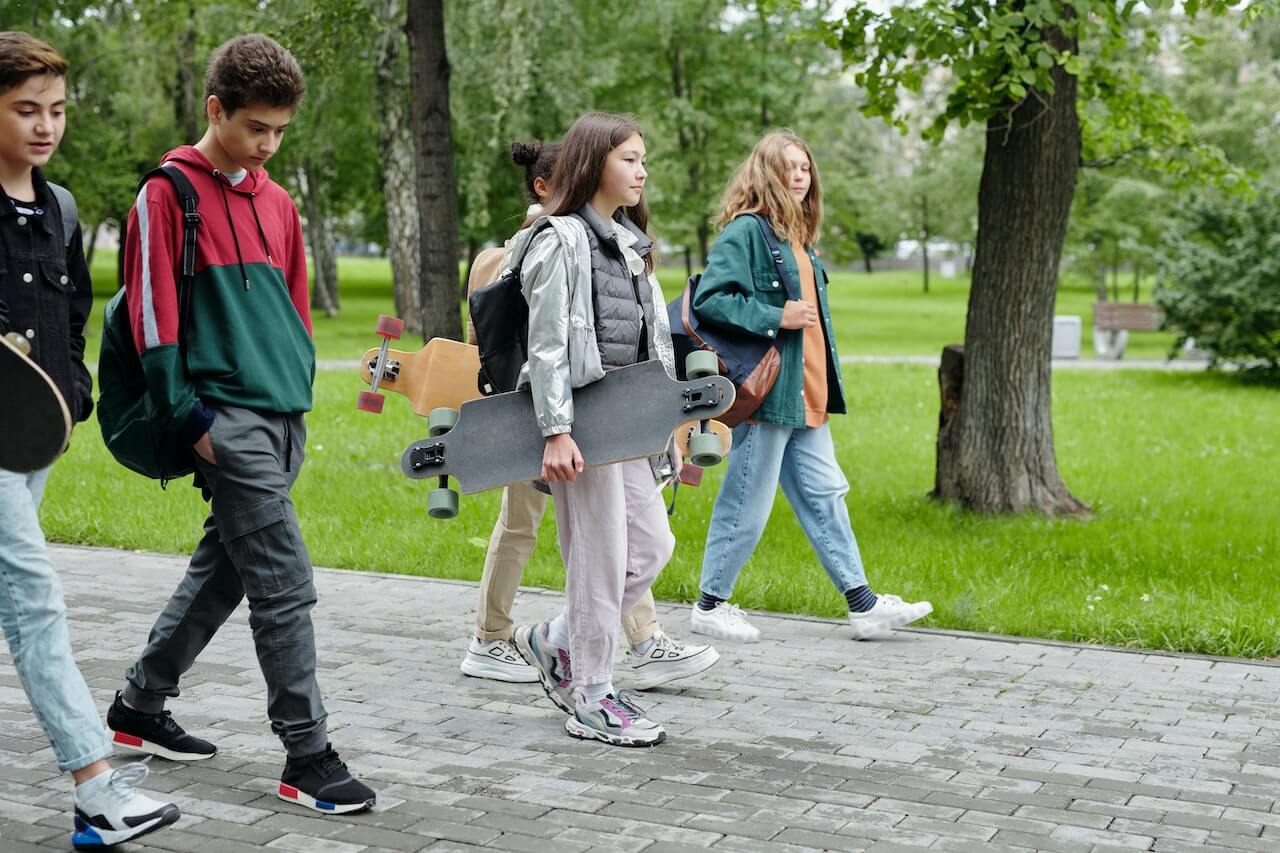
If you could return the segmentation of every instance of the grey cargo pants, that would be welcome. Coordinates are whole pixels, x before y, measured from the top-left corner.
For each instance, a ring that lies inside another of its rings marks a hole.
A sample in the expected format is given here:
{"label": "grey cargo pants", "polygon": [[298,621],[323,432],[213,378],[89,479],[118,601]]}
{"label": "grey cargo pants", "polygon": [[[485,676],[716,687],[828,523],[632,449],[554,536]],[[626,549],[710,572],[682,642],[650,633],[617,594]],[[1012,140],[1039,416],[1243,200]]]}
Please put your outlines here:
{"label": "grey cargo pants", "polygon": [[160,713],[166,698],[179,695],[178,682],[242,599],[248,597],[250,625],[261,669],[268,688],[268,713],[273,731],[280,737],[291,757],[321,752],[327,745],[326,716],[316,678],[316,653],[311,611],[316,601],[312,567],[289,493],[304,459],[305,427],[302,414],[265,413],[232,406],[212,405],[216,418],[209,432],[217,465],[196,461],[211,496],[211,512],[185,575],[155,623],[141,657],[128,671],[124,700],[144,713]]}

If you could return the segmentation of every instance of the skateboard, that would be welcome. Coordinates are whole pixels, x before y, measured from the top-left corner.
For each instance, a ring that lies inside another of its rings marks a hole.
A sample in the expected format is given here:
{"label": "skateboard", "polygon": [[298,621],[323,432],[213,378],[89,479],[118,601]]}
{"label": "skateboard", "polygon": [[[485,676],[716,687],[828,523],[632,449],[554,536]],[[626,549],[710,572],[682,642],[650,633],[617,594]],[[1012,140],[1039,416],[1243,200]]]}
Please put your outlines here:
{"label": "skateboard", "polygon": [[0,337],[0,386],[7,401],[0,411],[0,468],[17,473],[30,473],[49,466],[67,447],[72,426],[70,414],[64,399],[49,376],[27,356],[30,350],[28,342],[15,332]]}
{"label": "skateboard", "polygon": [[[685,440],[691,460],[702,465],[718,464],[723,457],[724,436],[708,423],[729,409],[736,398],[733,383],[717,374],[717,363],[713,353],[691,353],[686,381],[671,380],[660,361],[649,361],[607,372],[603,378],[574,392],[575,423],[572,435],[587,466],[597,466],[661,454],[669,449],[673,434],[683,425],[696,423]],[[438,478],[439,486],[428,495],[428,514],[435,518],[452,518],[458,513],[459,493],[449,487],[449,477],[456,479],[464,495],[540,478],[545,441],[538,428],[530,390],[524,389],[467,401],[457,410],[439,408],[429,414],[430,437],[412,443],[402,454],[401,469],[412,479]]]}
{"label": "skateboard", "polygon": [[370,385],[370,391],[359,393],[357,409],[377,414],[382,411],[385,400],[378,390],[399,393],[408,398],[416,415],[427,416],[435,408],[458,408],[465,402],[481,396],[476,384],[480,366],[477,347],[446,338],[432,338],[417,353],[390,349],[389,343],[403,334],[404,321],[382,314],[375,329],[383,338],[382,346],[366,351],[359,366],[362,379]]}
{"label": "skateboard", "polygon": [[[686,461],[680,477],[680,483],[694,487],[700,485],[704,468],[716,466],[720,459],[728,456],[732,448],[732,430],[725,424],[717,420],[711,420],[704,426],[698,421],[683,424],[675,430],[674,437],[677,451]],[[690,449],[691,443],[697,435],[708,431],[719,437],[720,447],[718,456],[696,455]]]}

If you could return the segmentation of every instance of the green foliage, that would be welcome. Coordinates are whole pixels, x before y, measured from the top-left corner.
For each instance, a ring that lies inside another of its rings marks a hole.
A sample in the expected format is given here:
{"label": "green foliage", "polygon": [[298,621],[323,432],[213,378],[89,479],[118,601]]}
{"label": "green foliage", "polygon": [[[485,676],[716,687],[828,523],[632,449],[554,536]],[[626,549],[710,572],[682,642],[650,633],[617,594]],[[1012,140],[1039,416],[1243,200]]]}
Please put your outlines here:
{"label": "green foliage", "polygon": [[1179,344],[1191,337],[1198,347],[1208,350],[1216,360],[1258,367],[1280,379],[1280,188],[1265,185],[1253,200],[1204,200],[1193,206],[1184,222],[1170,234],[1160,254],[1161,285],[1156,298],[1165,312],[1167,324],[1179,331]]}
{"label": "green foliage", "polygon": [[[1228,182],[1238,177],[1219,149],[1197,138],[1189,121],[1164,94],[1145,88],[1132,58],[1157,54],[1162,34],[1158,12],[1175,7],[1175,0],[1117,3],[1113,0],[1028,0],[1023,4],[991,3],[974,0],[921,0],[897,3],[882,12],[865,2],[854,2],[843,19],[828,26],[829,40],[857,70],[855,79],[868,95],[865,110],[905,130],[917,97],[939,68],[947,70],[945,104],[932,112],[925,136],[939,142],[948,126],[998,123],[1020,105],[1056,91],[1054,72],[1059,68],[1077,78],[1080,102],[1097,106],[1082,113],[1085,160],[1110,160],[1131,155],[1186,181],[1209,179]],[[1242,21],[1250,21],[1262,14],[1262,5],[1208,0],[1181,4],[1188,18],[1202,11],[1222,16],[1243,6]]]}

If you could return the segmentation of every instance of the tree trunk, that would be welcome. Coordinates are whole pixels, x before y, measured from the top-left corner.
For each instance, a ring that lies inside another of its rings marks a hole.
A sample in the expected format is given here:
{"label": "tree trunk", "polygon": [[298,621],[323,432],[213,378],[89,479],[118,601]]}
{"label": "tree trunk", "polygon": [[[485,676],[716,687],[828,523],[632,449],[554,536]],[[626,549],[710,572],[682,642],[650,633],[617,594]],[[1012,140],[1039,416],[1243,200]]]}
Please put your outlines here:
{"label": "tree trunk", "polygon": [[415,156],[420,261],[419,284],[423,337],[462,338],[462,328],[458,299],[458,218],[448,91],[450,71],[446,50],[443,0],[409,0],[407,26],[411,88],[411,117]]}
{"label": "tree trunk", "polygon": [[92,264],[101,223],[93,225],[89,230],[89,235],[84,247],[85,261],[87,267],[91,267]]}
{"label": "tree trunk", "polygon": [[707,265],[709,251],[710,227],[706,221],[702,220],[698,224],[696,232],[698,240],[700,258],[703,268]]}
{"label": "tree trunk", "polygon": [[873,273],[872,257],[864,252],[863,259],[865,271],[868,275]]}
{"label": "tree trunk", "polygon": [[[407,76],[402,54],[404,31],[401,26],[387,26],[375,68],[379,108],[379,138],[395,311],[396,315],[405,321],[407,334],[421,334],[421,303],[418,285],[419,255],[419,230],[413,145],[408,115]],[[404,21],[403,5],[397,0],[389,0],[384,7],[386,21]]]}
{"label": "tree trunk", "polygon": [[[963,392],[951,423],[939,436],[935,496],[984,512],[1038,511],[1051,516],[1088,514],[1088,508],[1069,493],[1056,468],[1051,417],[1051,330],[1060,258],[1080,161],[1081,137],[1076,101],[1077,81],[1060,66],[1053,70],[1056,91],[1030,96],[1009,113],[990,120],[979,194],[979,227],[965,338]],[[1045,35],[1060,47],[1076,48],[1059,30]]]}
{"label": "tree trunk", "polygon": [[186,3],[186,16],[183,29],[174,36],[174,54],[177,66],[172,92],[174,101],[175,117],[186,143],[193,144],[202,136],[200,120],[204,113],[201,94],[203,88],[200,84],[201,70],[198,66],[196,7],[192,0]]}
{"label": "tree trunk", "polygon": [[314,169],[309,162],[297,167],[297,177],[305,215],[306,240],[311,251],[314,269],[311,308],[323,311],[329,318],[338,316],[336,250],[331,221],[323,201]]}
{"label": "tree trunk", "polygon": [[928,210],[928,201],[927,196],[922,196],[921,200],[922,214],[922,236],[923,278],[923,293],[929,294],[929,283],[930,267],[928,246],[930,237]]}

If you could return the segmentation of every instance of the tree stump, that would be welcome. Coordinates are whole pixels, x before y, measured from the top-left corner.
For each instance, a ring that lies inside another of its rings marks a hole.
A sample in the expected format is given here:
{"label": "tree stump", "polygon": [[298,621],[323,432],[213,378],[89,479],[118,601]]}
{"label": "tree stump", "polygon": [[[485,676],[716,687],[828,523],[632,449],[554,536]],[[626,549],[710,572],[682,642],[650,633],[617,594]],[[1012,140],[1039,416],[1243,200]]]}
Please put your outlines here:
{"label": "tree stump", "polygon": [[945,452],[944,447],[948,444],[949,432],[960,403],[964,378],[964,345],[954,344],[944,347],[938,371],[938,378],[940,390],[940,408],[937,444],[937,459],[935,463],[935,489],[929,493],[929,497],[937,499],[942,497],[939,463]]}

